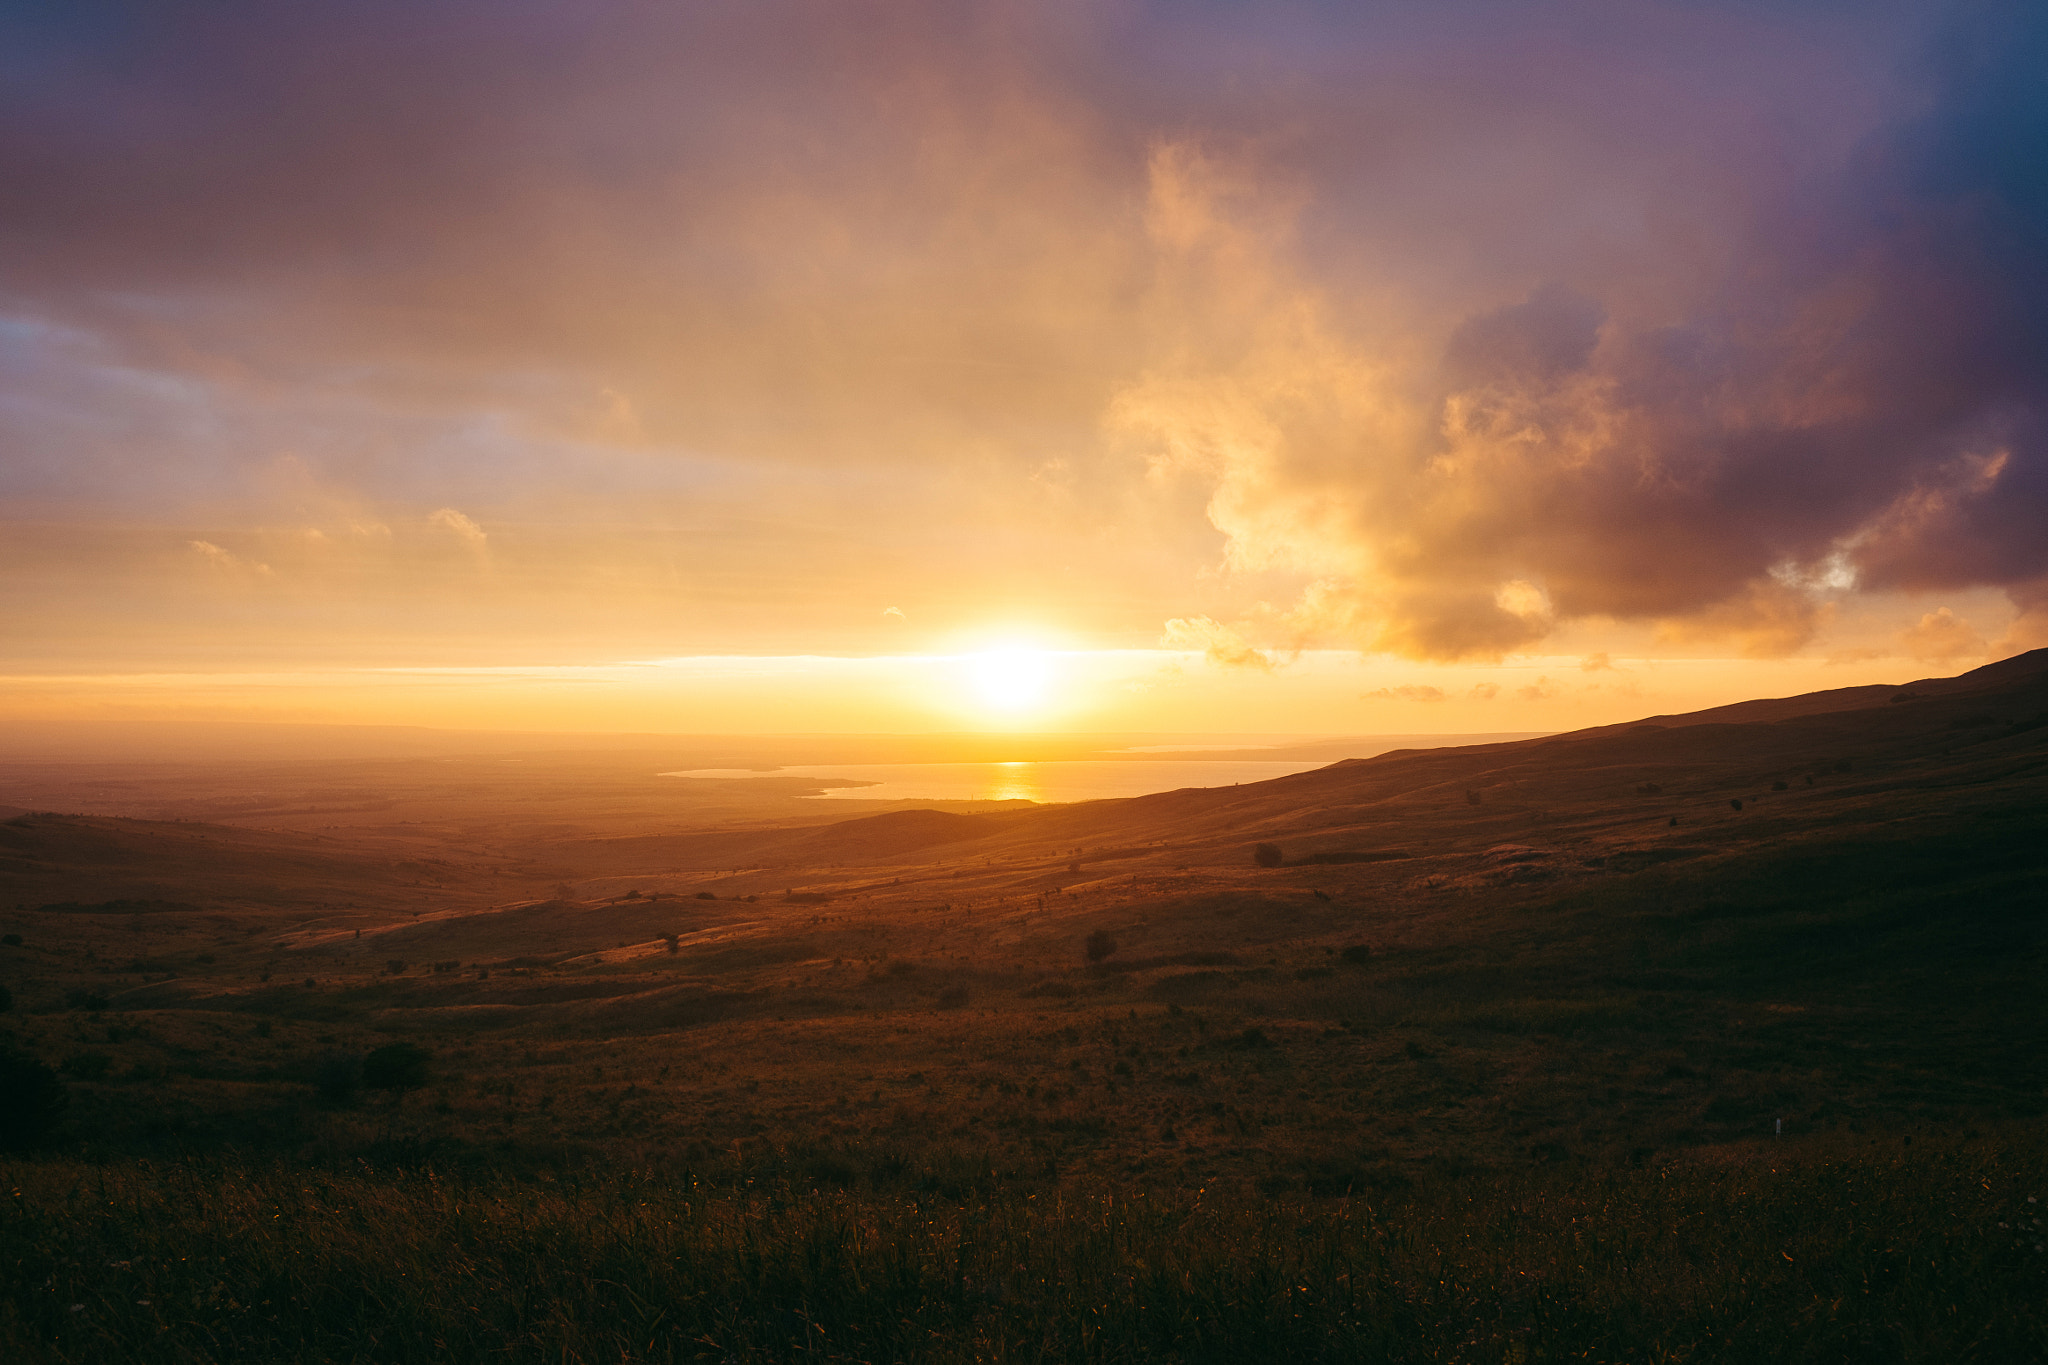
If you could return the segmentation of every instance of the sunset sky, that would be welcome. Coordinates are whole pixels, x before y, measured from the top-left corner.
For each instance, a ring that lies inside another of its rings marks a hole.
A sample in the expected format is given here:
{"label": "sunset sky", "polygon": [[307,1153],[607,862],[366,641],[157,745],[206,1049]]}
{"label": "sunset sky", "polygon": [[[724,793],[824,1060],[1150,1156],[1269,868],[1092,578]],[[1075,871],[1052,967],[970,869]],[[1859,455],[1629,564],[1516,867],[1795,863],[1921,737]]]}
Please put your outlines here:
{"label": "sunset sky", "polygon": [[1343,733],[1559,729],[1758,696],[1953,673],[2048,641],[2048,14],[2024,3],[1005,3],[537,1],[121,4],[0,4],[0,724],[187,717],[555,729],[706,731],[1057,729]]}

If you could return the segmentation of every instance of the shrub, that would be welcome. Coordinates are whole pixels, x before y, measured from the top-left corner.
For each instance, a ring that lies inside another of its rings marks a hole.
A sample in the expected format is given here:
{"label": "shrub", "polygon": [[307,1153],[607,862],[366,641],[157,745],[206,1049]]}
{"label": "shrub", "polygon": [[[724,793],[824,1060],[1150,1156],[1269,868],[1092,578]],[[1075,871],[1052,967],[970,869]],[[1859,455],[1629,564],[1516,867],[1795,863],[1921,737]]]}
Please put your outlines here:
{"label": "shrub", "polygon": [[938,997],[937,1004],[940,1009],[958,1009],[966,1007],[970,1000],[970,993],[966,987],[956,985],[943,990]]}
{"label": "shrub", "polygon": [[66,1004],[68,1008],[98,1012],[108,1008],[108,997],[102,992],[83,988],[72,988],[66,992]]}
{"label": "shrub", "polygon": [[702,900],[717,900],[714,892],[703,891],[695,893],[694,899]]}
{"label": "shrub", "polygon": [[400,959],[392,959],[387,961],[386,968],[389,973],[394,975],[403,974],[407,968],[407,963]]}
{"label": "shrub", "polygon": [[362,1065],[362,1083],[370,1088],[398,1092],[419,1088],[426,1083],[430,1055],[425,1049],[408,1042],[397,1042],[374,1049],[364,1059]]}
{"label": "shrub", "polygon": [[1732,809],[1739,812],[1743,809],[1743,802],[1738,798],[1736,799],[1731,799],[1729,803]]}
{"label": "shrub", "polygon": [[1341,962],[1351,965],[1359,965],[1369,962],[1373,952],[1368,944],[1354,944],[1344,948],[1339,955]]}
{"label": "shrub", "polygon": [[15,947],[23,946],[23,937],[17,933],[10,933],[0,937],[0,944]]}
{"label": "shrub", "polygon": [[1088,960],[1092,962],[1098,962],[1116,953],[1118,949],[1116,942],[1112,935],[1106,930],[1097,930],[1090,934],[1086,941],[1085,949]]}
{"label": "shrub", "polygon": [[62,1062],[61,1069],[66,1073],[85,1081],[98,1081],[103,1079],[111,1067],[112,1059],[104,1053],[92,1052],[73,1053]]}
{"label": "shrub", "polygon": [[679,953],[679,935],[671,933],[663,935],[663,939],[667,952],[672,955]]}
{"label": "shrub", "polygon": [[1283,860],[1282,851],[1276,843],[1261,843],[1256,845],[1253,851],[1254,862],[1258,867],[1272,868],[1281,866]]}
{"label": "shrub", "polygon": [[361,1083],[362,1061],[352,1053],[330,1052],[320,1057],[315,1070],[315,1088],[322,1098],[335,1105],[346,1105],[353,1100]]}
{"label": "shrub", "polygon": [[28,1146],[44,1138],[56,1126],[70,1098],[62,1082],[51,1068],[35,1059],[9,1053],[0,1055],[0,1147]]}
{"label": "shrub", "polygon": [[0,984],[0,1013],[5,1013],[10,1011],[12,1007],[12,993],[4,984]]}

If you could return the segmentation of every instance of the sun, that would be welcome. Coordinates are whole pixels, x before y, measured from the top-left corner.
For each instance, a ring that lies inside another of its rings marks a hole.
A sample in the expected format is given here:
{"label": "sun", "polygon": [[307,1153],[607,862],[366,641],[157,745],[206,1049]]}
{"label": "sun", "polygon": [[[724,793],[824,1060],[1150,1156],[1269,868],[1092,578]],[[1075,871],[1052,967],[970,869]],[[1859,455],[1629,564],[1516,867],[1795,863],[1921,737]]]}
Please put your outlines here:
{"label": "sun", "polygon": [[969,673],[983,706],[999,713],[1014,715],[1038,709],[1045,703],[1052,678],[1051,659],[1045,651],[1021,646],[1007,646],[990,649],[968,656]]}

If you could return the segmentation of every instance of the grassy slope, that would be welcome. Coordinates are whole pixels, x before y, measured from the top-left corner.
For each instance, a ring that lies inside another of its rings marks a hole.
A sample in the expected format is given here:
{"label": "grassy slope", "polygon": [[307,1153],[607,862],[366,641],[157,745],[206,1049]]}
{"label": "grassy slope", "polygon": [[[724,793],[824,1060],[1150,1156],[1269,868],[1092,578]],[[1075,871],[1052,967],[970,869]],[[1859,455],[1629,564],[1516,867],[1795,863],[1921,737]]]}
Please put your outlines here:
{"label": "grassy slope", "polygon": [[[145,884],[209,913],[14,912],[28,943],[0,959],[21,1000],[14,1038],[50,1060],[105,1055],[104,1079],[79,1082],[58,1151],[10,1166],[0,1350],[20,1359],[524,1357],[958,1359],[2023,1359],[2045,1355],[2036,1197],[2043,1197],[2048,863],[2041,675],[2005,675],[1829,711],[1392,756],[1247,787],[1042,811],[745,836],[769,867],[671,872],[608,849],[579,902],[415,919],[388,899],[361,911],[364,940],[296,937],[308,908],[248,893],[315,846],[265,846],[243,882],[131,859],[98,884],[48,851],[124,831],[31,820],[45,875],[100,901]],[[397,1034],[434,1048],[438,1073],[426,1094],[334,1107],[309,1087],[323,1053],[357,1053]],[[429,865],[350,872],[307,861],[311,882],[398,897]],[[1293,865],[1259,870],[1245,854],[1255,839],[1281,840]],[[65,1009],[62,989],[112,988],[114,1010]],[[1402,852],[1365,865],[1303,862],[1319,850]],[[1090,968],[1078,947],[1100,927],[1122,950]],[[134,971],[119,953],[163,935],[155,970]],[[628,881],[681,899],[615,899]],[[1374,954],[1344,966],[1334,949],[1364,941]],[[783,902],[792,881],[830,899]]]}

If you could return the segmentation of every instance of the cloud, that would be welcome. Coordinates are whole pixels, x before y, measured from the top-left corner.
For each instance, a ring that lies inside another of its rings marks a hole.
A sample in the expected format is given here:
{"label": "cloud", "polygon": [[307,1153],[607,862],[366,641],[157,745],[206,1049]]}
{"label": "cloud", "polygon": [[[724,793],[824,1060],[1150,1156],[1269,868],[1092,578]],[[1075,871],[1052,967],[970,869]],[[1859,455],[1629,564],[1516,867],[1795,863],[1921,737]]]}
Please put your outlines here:
{"label": "cloud", "polygon": [[1589,673],[1601,671],[1617,671],[1607,652],[1595,652],[1586,656],[1580,663],[1581,670]]}
{"label": "cloud", "polygon": [[1551,699],[1561,694],[1561,688],[1546,676],[1539,676],[1534,683],[1516,688],[1516,696],[1523,701],[1534,702]]}
{"label": "cloud", "polygon": [[1500,690],[1497,684],[1483,682],[1473,685],[1468,695],[1472,700],[1483,701],[1491,701],[1497,697]]}
{"label": "cloud", "polygon": [[1945,606],[1922,616],[1916,624],[1900,632],[1897,638],[1900,645],[1911,657],[1924,662],[1949,663],[1960,658],[1985,656],[1990,650],[1985,640],[1965,619],[1957,617]]}
{"label": "cloud", "polygon": [[[2033,640],[2048,559],[2048,221],[2035,150],[2048,132],[2048,15],[2029,5],[1605,5],[1199,6],[766,0],[748,6],[391,4],[159,8],[115,25],[80,7],[17,7],[1,18],[0,177],[12,190],[0,262],[0,502],[88,511],[110,525],[159,517],[183,540],[246,497],[251,471],[290,448],[376,520],[436,527],[510,565],[520,528],[554,517],[645,528],[689,547],[646,573],[645,608],[698,566],[805,556],[829,526],[842,564],[914,557],[983,601],[1041,591],[1109,635],[1163,620],[1246,620],[1267,599],[1294,638],[1433,659],[1499,659],[1573,623],[1606,617],[1759,656],[1807,648],[1846,593],[2007,587]],[[787,576],[729,574],[751,623]],[[1269,655],[1210,634],[1198,646],[1218,662],[1266,667]],[[854,630],[883,581],[881,569],[830,610]]]}
{"label": "cloud", "polygon": [[[2048,89],[2028,75],[2048,53],[2048,18],[1974,6],[1955,13],[1909,69],[1908,86],[1870,124],[1793,174],[1700,148],[1676,119],[1706,112],[1680,95],[1637,127],[1703,168],[1725,208],[1705,207],[1684,247],[1651,234],[1607,261],[1563,246],[1524,262],[1524,292],[1488,302],[1477,274],[1429,299],[1385,290],[1386,328],[1352,311],[1316,266],[1311,214],[1288,220],[1241,188],[1250,172],[1180,146],[1155,155],[1152,189],[1160,281],[1155,302],[1173,350],[1121,395],[1111,418],[1166,472],[1206,481],[1226,564],[1239,571],[1286,569],[1317,578],[1320,623],[1366,647],[1431,658],[1495,657],[1587,616],[1663,623],[1667,639],[1727,641],[1752,658],[1796,651],[1824,624],[1828,591],[2023,583],[2048,570],[2048,204],[2009,130],[2048,128]],[[1587,141],[1545,163],[1556,195],[1598,180]],[[1676,204],[1696,193],[1650,174],[1614,192],[1648,209],[1653,184]],[[1564,201],[1537,194],[1539,220],[1517,225],[1536,240],[1565,221]]]}
{"label": "cloud", "polygon": [[1688,616],[1667,618],[1658,622],[1657,637],[1668,643],[1706,642],[1731,644],[1746,658],[1773,658],[1790,654],[1806,644],[1833,613],[1833,606],[1777,579],[1767,578],[1749,583],[1741,592],[1713,603]]}
{"label": "cloud", "polygon": [[1206,616],[1189,618],[1173,618],[1166,622],[1160,644],[1166,648],[1177,650],[1201,650],[1210,663],[1227,667],[1239,667],[1270,671],[1276,664],[1271,656],[1251,646],[1235,631]]}
{"label": "cloud", "polygon": [[881,615],[901,621],[908,620],[901,608],[894,606],[884,607]]}
{"label": "cloud", "polygon": [[193,540],[188,542],[191,549],[214,568],[224,571],[271,577],[273,571],[269,565],[236,555],[216,544],[202,540]]}
{"label": "cloud", "polygon": [[1391,688],[1382,688],[1362,694],[1363,698],[1431,703],[1447,700],[1447,694],[1439,687],[1423,685],[1407,685]]}
{"label": "cloud", "polygon": [[443,507],[429,514],[427,519],[430,524],[441,527],[451,532],[472,550],[482,552],[486,544],[486,534],[480,526],[466,515],[452,508]]}

